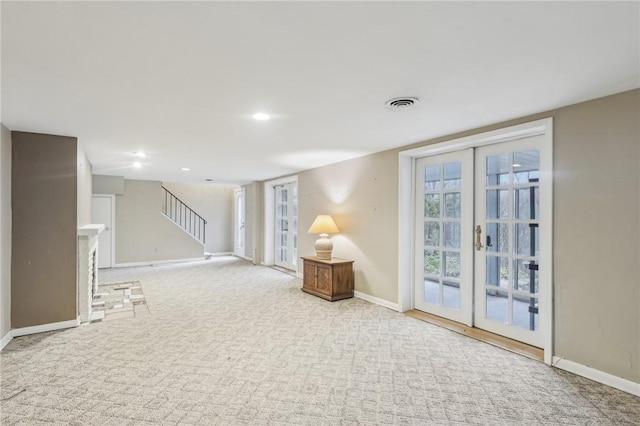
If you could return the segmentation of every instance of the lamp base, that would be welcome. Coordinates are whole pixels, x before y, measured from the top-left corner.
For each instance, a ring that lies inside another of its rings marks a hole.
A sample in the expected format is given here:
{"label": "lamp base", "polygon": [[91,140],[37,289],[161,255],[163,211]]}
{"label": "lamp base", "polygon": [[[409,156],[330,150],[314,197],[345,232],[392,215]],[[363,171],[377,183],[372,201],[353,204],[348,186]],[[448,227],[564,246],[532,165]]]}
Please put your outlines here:
{"label": "lamp base", "polygon": [[328,238],[329,234],[320,234],[320,238],[315,242],[316,258],[324,260],[330,260],[332,257],[333,242]]}

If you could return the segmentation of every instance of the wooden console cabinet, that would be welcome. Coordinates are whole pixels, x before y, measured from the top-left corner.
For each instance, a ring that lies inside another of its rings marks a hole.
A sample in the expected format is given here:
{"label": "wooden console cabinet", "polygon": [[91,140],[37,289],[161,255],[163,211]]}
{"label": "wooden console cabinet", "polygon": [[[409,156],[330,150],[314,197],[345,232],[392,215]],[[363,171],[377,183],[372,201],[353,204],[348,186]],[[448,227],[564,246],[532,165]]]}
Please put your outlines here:
{"label": "wooden console cabinet", "polygon": [[355,261],[336,258],[329,260],[323,260],[313,256],[303,257],[303,291],[330,301],[334,301],[353,297],[354,293],[354,285],[353,262]]}

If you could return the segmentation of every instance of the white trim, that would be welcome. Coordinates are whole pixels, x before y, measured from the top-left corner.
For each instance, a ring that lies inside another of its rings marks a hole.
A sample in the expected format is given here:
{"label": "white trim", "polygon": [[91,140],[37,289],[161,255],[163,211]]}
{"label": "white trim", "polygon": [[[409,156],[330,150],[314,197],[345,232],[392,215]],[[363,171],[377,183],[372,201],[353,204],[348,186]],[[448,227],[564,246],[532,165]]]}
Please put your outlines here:
{"label": "white trim", "polygon": [[[156,260],[136,262],[124,263],[119,263],[112,266],[115,268],[129,267],[144,266],[152,266],[160,264],[177,263],[181,263],[199,261],[204,261],[204,255],[203,257],[179,259]],[[221,255],[231,255],[231,253],[226,254]],[[213,256],[217,256],[214,253]]]}
{"label": "white trim", "polygon": [[275,257],[274,239],[275,235],[274,225],[275,221],[275,199],[274,188],[276,186],[288,183],[294,183],[298,184],[298,176],[295,175],[268,181],[264,183],[264,219],[263,260],[262,264],[266,266],[270,266],[274,265]]}
{"label": "white trim", "polygon": [[354,297],[364,300],[377,305],[382,306],[395,311],[399,311],[398,304],[387,301],[387,300],[372,296],[358,291],[354,291]]}
{"label": "white trim", "polygon": [[488,145],[496,143],[506,142],[544,134],[549,132],[552,128],[552,117],[543,119],[482,133],[438,143],[399,152],[400,156],[415,158],[440,154]]}
{"label": "white trim", "polygon": [[557,356],[553,356],[553,361],[552,366],[586,378],[611,387],[618,389],[636,396],[640,396],[640,384],[590,367]]}
{"label": "white trim", "polygon": [[2,338],[0,341],[0,351],[2,351],[7,344],[13,339],[13,330],[9,330]]}
{"label": "white trim", "polygon": [[[233,220],[233,228],[234,232],[233,243],[233,252],[236,256],[245,258],[246,252],[246,189],[242,188],[234,190]],[[244,211],[242,213],[242,234],[243,246],[238,246],[239,233],[238,218],[238,201],[241,196],[242,198],[242,206]]]}
{"label": "white trim", "polygon": [[231,256],[233,256],[233,253],[231,252],[218,252],[214,253],[207,253],[207,255],[214,257]]}
{"label": "white trim", "polygon": [[245,260],[249,261],[253,261],[253,259],[246,256],[242,256],[237,254],[231,254],[235,257]]}
{"label": "white trim", "polygon": [[80,321],[79,316],[78,318],[71,320],[59,322],[26,327],[14,329],[12,331],[12,336],[16,337],[33,334],[51,331],[76,327],[80,325]]}
{"label": "white trim", "polygon": [[296,272],[295,275],[297,278],[302,279],[303,279],[303,273],[301,272]]}
{"label": "white trim", "polygon": [[413,309],[413,269],[415,249],[414,243],[415,243],[413,228],[415,223],[414,212],[411,201],[413,196],[415,181],[413,178],[415,171],[415,159],[400,152],[399,159],[399,179],[398,228],[398,266],[399,270],[398,279],[398,312],[404,312]]}

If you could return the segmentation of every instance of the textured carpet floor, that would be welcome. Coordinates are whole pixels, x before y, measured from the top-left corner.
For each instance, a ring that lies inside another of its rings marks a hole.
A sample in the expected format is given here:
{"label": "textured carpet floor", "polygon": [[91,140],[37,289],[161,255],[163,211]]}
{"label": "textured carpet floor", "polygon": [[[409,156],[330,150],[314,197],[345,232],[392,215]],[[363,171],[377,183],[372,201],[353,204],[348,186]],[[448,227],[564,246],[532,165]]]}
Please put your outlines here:
{"label": "textured carpet floor", "polygon": [[299,278],[233,258],[215,258],[197,263],[101,271],[101,282],[141,281],[152,315],[90,324],[73,329],[16,338],[1,352],[1,425],[72,424],[82,425],[185,424],[212,425],[256,424],[291,425],[388,424],[442,425],[457,424],[504,425],[631,425],[640,423],[640,398],[549,367],[528,359],[355,298],[331,303],[301,292]]}

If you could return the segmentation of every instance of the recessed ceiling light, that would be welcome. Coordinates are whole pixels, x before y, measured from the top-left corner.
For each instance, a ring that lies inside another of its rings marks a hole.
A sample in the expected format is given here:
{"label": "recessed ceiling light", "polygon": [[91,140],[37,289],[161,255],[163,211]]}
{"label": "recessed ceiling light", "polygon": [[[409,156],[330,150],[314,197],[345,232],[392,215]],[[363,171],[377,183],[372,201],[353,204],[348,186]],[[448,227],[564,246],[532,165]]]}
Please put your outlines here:
{"label": "recessed ceiling light", "polygon": [[185,167],[181,168],[182,171],[189,171],[192,169]]}
{"label": "recessed ceiling light", "polygon": [[139,162],[134,162],[133,165],[133,167],[137,168],[141,168],[142,164]]}
{"label": "recessed ceiling light", "polygon": [[269,115],[265,113],[257,113],[252,115],[252,118],[259,121],[265,121],[270,119],[271,118],[270,115]]}
{"label": "recessed ceiling light", "polygon": [[145,152],[141,151],[138,151],[134,152],[134,154],[135,156],[143,158],[147,156]]}

